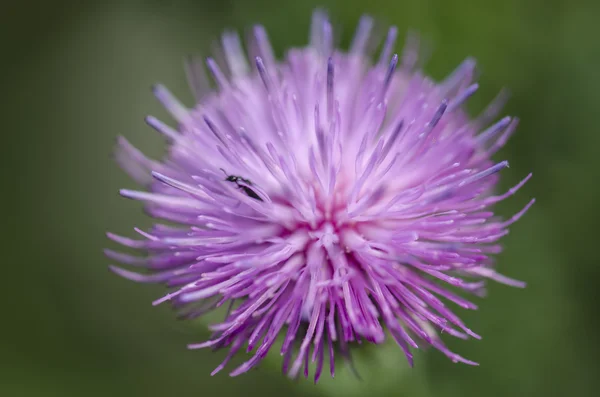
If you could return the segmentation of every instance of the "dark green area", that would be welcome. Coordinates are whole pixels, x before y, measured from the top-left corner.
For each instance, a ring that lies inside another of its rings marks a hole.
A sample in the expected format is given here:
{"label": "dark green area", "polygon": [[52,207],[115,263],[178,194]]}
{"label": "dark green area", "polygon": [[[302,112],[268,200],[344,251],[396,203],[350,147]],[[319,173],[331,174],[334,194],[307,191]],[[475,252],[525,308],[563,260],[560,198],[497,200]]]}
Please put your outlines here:
{"label": "dark green area", "polygon": [[[2,236],[4,313],[0,334],[0,396],[230,396],[295,395],[477,396],[592,396],[599,387],[598,311],[595,300],[600,266],[597,262],[600,139],[597,118],[600,101],[600,1],[518,0],[490,1],[396,0],[281,1],[261,0],[196,1],[188,0],[121,2],[28,1],[5,4],[0,16],[3,161],[2,207],[5,211]],[[476,368],[453,364],[433,350],[416,355],[416,368],[406,369],[399,349],[391,345],[359,353],[358,362],[364,381],[353,380],[346,371],[316,387],[306,382],[293,383],[280,376],[278,356],[248,375],[231,379],[225,374],[208,376],[223,354],[186,350],[184,344],[204,339],[202,327],[177,322],[166,307],[152,308],[149,303],[161,293],[161,288],[135,285],[110,274],[101,251],[108,244],[103,232],[129,233],[133,225],[149,225],[138,204],[118,197],[118,188],[133,186],[109,157],[119,133],[150,154],[160,155],[163,142],[142,121],[146,113],[168,119],[150,94],[150,85],[160,80],[189,103],[181,62],[183,54],[209,50],[211,41],[226,27],[242,30],[259,21],[267,27],[278,54],[287,46],[304,44],[312,7],[323,4],[343,31],[341,44],[347,44],[360,14],[367,12],[401,28],[418,30],[434,44],[434,52],[426,70],[439,79],[468,55],[477,57],[482,71],[481,90],[472,100],[473,111],[481,108],[504,85],[514,93],[505,112],[521,117],[519,131],[496,159],[509,159],[512,168],[503,171],[502,188],[508,188],[532,170],[535,176],[517,196],[499,206],[500,213],[510,216],[534,196],[539,200],[505,240],[506,250],[499,258],[501,272],[530,283],[525,291],[494,284],[477,312],[460,313],[470,326],[484,337],[482,341],[448,341],[457,352],[482,363]]]}

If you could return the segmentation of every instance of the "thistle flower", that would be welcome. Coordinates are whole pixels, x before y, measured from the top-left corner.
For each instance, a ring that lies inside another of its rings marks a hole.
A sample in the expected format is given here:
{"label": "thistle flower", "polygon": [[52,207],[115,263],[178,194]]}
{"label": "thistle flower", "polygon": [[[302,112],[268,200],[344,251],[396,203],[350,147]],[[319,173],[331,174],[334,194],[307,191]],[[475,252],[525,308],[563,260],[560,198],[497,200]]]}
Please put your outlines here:
{"label": "thistle flower", "polygon": [[205,64],[218,88],[211,92],[197,60],[189,60],[186,70],[198,104],[188,110],[162,86],[155,86],[155,95],[179,124],[176,130],[149,116],[146,121],[169,140],[169,153],[161,163],[149,159],[120,137],[116,157],[121,166],[150,192],[122,190],[122,196],[145,202],[147,214],[180,226],[157,224],[149,231],[136,230],[143,238],[136,240],[109,234],[110,239],[146,255],[133,256],[108,250],[106,255],[122,264],[144,268],[142,274],[111,266],[112,271],[134,281],[166,284],[172,291],[153,304],[170,301],[183,318],[195,318],[224,305],[228,308],[225,320],[211,326],[212,338],[188,348],[229,349],[226,359],[213,373],[219,372],[242,347],[253,354],[230,374],[235,377],[258,365],[282,335],[283,371],[291,376],[309,373],[309,361],[316,362],[315,381],[320,377],[326,355],[334,376],[334,351],[348,358],[350,342],[382,343],[390,334],[412,364],[411,348],[430,344],[455,362],[476,364],[448,350],[437,333],[444,333],[461,338],[478,338],[443,301],[471,310],[477,307],[451,290],[482,294],[486,278],[521,288],[525,284],[495,273],[492,256],[502,251],[498,241],[534,202],[508,220],[498,219],[490,209],[496,203],[514,194],[532,175],[504,194],[493,195],[499,172],[509,165],[506,161],[494,163],[490,157],[503,146],[518,124],[515,118],[505,117],[492,124],[505,98],[502,94],[478,117],[471,120],[461,106],[476,90],[474,61],[468,58],[447,78],[438,84],[421,73],[412,40],[401,58],[392,54],[398,29],[390,28],[376,64],[369,61],[376,46],[371,18],[362,18],[348,53],[333,49],[332,28],[324,14],[315,12],[308,47],[290,50],[282,62],[276,60],[263,27],[255,27],[248,48],[248,59],[236,34],[226,33],[221,40],[226,72],[210,57]]}

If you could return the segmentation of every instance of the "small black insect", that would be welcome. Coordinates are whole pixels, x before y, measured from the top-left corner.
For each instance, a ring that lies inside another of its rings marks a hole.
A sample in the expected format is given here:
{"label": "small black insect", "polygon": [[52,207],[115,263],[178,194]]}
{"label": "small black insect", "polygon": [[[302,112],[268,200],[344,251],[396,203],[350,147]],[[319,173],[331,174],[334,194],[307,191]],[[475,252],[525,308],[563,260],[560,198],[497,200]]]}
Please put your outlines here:
{"label": "small black insect", "polygon": [[241,189],[250,197],[258,200],[263,201],[258,195],[257,193],[253,191],[250,187],[240,184],[242,182],[247,185],[252,185],[251,181],[242,177],[233,175],[228,175],[221,167],[221,171],[223,171],[227,177],[225,179],[226,181],[236,183],[237,187]]}

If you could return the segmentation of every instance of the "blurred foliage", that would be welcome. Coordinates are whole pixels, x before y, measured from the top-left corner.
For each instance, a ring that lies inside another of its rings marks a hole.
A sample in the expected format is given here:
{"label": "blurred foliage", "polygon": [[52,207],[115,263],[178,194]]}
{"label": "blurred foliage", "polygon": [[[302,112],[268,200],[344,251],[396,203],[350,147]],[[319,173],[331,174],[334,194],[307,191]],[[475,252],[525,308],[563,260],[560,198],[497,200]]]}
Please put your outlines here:
{"label": "blurred foliage", "polygon": [[[591,396],[599,389],[596,293],[598,287],[597,238],[600,161],[600,133],[596,119],[600,96],[599,1],[513,0],[498,1],[382,0],[295,1],[291,0],[160,1],[80,2],[61,0],[16,2],[4,5],[0,25],[3,54],[0,77],[4,93],[1,108],[5,140],[2,169],[8,181],[3,191],[4,312],[0,342],[0,396],[54,396],[285,395],[470,396]],[[109,274],[101,249],[109,244],[103,234],[108,230],[127,234],[133,225],[149,225],[137,203],[118,198],[119,187],[134,187],[109,157],[117,134],[123,134],[144,151],[159,156],[164,143],[141,120],[148,113],[167,119],[149,92],[150,85],[160,80],[189,103],[181,62],[182,55],[207,50],[223,28],[247,29],[254,22],[264,23],[279,54],[289,45],[302,45],[306,40],[311,9],[318,5],[325,7],[342,30],[341,43],[347,45],[360,14],[367,12],[386,22],[421,32],[435,47],[426,70],[439,79],[468,55],[477,57],[482,72],[480,92],[470,102],[476,112],[504,85],[514,94],[506,110],[522,119],[519,131],[497,158],[508,158],[512,167],[503,172],[502,187],[507,189],[532,170],[535,177],[514,197],[498,207],[508,217],[534,196],[539,200],[505,240],[506,250],[499,259],[502,272],[530,283],[524,291],[493,284],[478,312],[460,313],[470,326],[485,337],[480,342],[447,341],[457,352],[482,363],[478,368],[456,365],[434,350],[418,353],[415,368],[408,369],[394,344],[359,352],[356,362],[364,380],[355,380],[347,369],[315,386],[307,381],[291,382],[280,375],[278,356],[250,374],[232,380],[224,373],[211,378],[209,374],[224,354],[186,350],[184,345],[207,337],[203,327],[176,322],[167,307],[152,308],[148,303],[162,292],[161,287],[134,285]]]}

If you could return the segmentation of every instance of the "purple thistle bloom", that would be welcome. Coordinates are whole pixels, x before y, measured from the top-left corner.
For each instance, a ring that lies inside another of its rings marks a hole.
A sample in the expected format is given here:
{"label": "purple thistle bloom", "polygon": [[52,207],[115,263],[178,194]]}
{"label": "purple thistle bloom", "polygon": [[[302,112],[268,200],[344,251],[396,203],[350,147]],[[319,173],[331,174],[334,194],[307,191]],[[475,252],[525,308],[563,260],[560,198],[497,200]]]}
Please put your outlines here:
{"label": "purple thistle bloom", "polygon": [[212,373],[219,372],[242,347],[254,354],[230,374],[236,376],[258,365],[282,335],[283,371],[291,376],[309,372],[309,361],[316,362],[314,378],[318,381],[327,355],[332,377],[334,373],[334,350],[347,359],[350,343],[366,341],[380,345],[389,333],[412,364],[411,348],[417,348],[417,340],[437,348],[455,362],[475,363],[449,351],[437,332],[461,338],[478,337],[442,301],[449,301],[467,310],[477,307],[447,288],[481,295],[486,278],[521,288],[525,284],[495,273],[492,256],[502,251],[498,241],[535,201],[507,221],[495,217],[490,207],[515,193],[532,175],[502,195],[493,195],[499,171],[508,166],[507,162],[492,163],[491,156],[504,145],[517,126],[517,119],[506,117],[492,124],[506,98],[502,94],[478,117],[471,120],[461,106],[476,90],[474,61],[467,59],[445,80],[437,84],[420,72],[414,43],[410,42],[401,59],[392,53],[398,29],[390,28],[376,64],[369,62],[375,45],[372,19],[362,18],[349,52],[334,50],[331,26],[323,13],[315,12],[308,47],[290,50],[282,63],[276,60],[263,27],[255,27],[249,47],[250,66],[236,34],[224,34],[222,46],[227,72],[211,58],[206,63],[218,89],[211,92],[197,60],[188,61],[188,75],[198,103],[188,110],[160,85],[153,92],[179,124],[176,130],[149,116],[146,121],[170,141],[169,153],[163,162],[151,161],[120,137],[116,158],[122,167],[150,192],[121,190],[123,197],[144,201],[149,215],[181,225],[177,227],[158,224],[148,231],[136,230],[143,238],[136,240],[109,234],[111,240],[146,253],[142,258],[108,250],[107,255],[118,262],[147,270],[142,274],[111,266],[112,271],[133,281],[165,284],[173,291],[153,303],[171,302],[184,318],[195,318],[224,305],[229,308],[223,322],[211,326],[212,338],[189,348],[230,349],[225,361]]}

